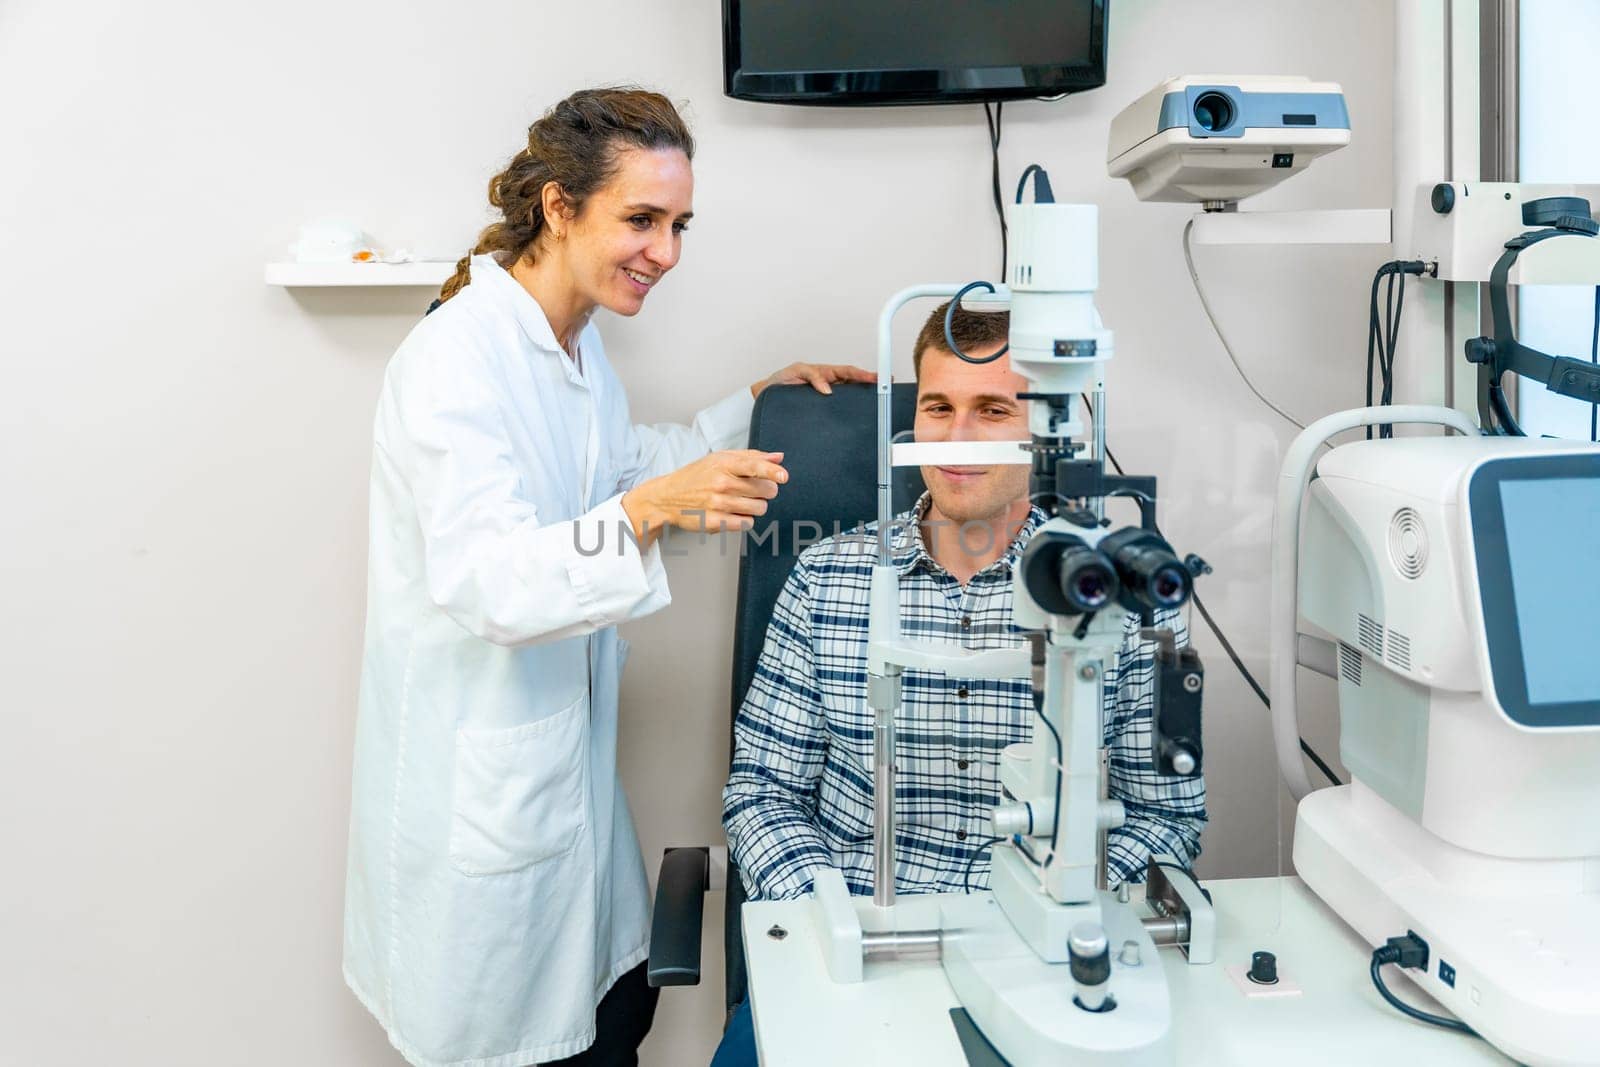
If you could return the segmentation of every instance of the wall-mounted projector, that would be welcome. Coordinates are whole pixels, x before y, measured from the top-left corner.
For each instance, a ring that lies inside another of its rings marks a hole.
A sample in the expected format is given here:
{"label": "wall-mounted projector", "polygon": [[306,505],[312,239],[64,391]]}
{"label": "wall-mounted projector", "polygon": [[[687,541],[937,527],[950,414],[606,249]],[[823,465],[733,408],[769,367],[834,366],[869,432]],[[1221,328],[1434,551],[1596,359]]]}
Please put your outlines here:
{"label": "wall-mounted projector", "polygon": [[1313,160],[1350,142],[1349,117],[1340,85],[1296,76],[1191,75],[1168,79],[1127,107],[1112,121],[1108,153],[1108,171],[1112,177],[1127,178],[1141,201],[1200,203],[1216,209],[1261,191],[1306,168]]}

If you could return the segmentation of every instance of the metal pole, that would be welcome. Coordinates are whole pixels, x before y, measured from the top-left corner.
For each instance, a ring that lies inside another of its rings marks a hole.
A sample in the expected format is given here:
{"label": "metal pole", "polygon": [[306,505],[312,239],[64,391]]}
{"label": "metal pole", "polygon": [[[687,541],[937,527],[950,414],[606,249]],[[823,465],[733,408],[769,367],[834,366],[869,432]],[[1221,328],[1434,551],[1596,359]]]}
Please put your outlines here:
{"label": "metal pole", "polygon": [[938,929],[905,931],[892,933],[867,933],[862,936],[863,959],[868,962],[887,959],[902,960],[938,960],[942,953],[942,933]]}
{"label": "metal pole", "polygon": [[[1095,458],[1100,461],[1103,470],[1108,462],[1106,451],[1106,392],[1102,380],[1094,390],[1093,437]],[[1105,502],[1103,497],[1096,497],[1092,505],[1096,518],[1104,518]]]}
{"label": "metal pole", "polygon": [[874,729],[874,904],[880,907],[892,907],[895,897],[895,852],[894,843],[895,821],[895,727],[892,708],[876,710]]}
{"label": "metal pole", "polygon": [[1148,916],[1141,919],[1142,924],[1154,943],[1158,945],[1184,944],[1189,939],[1189,923],[1185,916]]}
{"label": "metal pole", "polygon": [[[1108,830],[1102,825],[1098,831],[1097,876],[1096,880],[1097,888],[1103,891],[1109,889],[1108,856]],[[1102,802],[1109,798],[1109,750],[1102,746],[1100,755],[1098,799]]]}

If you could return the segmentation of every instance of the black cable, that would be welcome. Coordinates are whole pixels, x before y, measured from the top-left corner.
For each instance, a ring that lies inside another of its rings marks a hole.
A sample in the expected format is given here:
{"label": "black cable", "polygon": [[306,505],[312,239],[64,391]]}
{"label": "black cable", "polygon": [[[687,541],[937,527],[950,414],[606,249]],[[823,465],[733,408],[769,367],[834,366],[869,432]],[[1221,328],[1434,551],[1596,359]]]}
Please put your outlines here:
{"label": "black cable", "polygon": [[[1059,732],[1044,713],[1043,704],[1043,692],[1035,690],[1033,694],[1036,718],[1048,728],[1054,741],[1056,754],[1055,765],[1056,772],[1054,796],[1060,799],[1064,757],[1064,745]],[[1051,864],[1056,856],[1060,818],[1056,817],[1052,821],[1050,844],[1050,853],[1045,865]]]}
{"label": "black cable", "polygon": [[961,305],[962,298],[973,289],[982,288],[986,289],[991,293],[995,293],[995,286],[988,281],[978,280],[965,285],[946,303],[943,324],[945,344],[949,351],[963,361],[970,364],[981,365],[994,362],[1009,352],[1009,342],[987,357],[973,357],[964,352],[952,331],[953,317],[956,311]]}
{"label": "black cable", "polygon": [[[1395,349],[1397,345],[1400,317],[1402,312],[1405,287],[1405,275],[1402,273],[1391,277],[1389,287],[1392,293],[1396,287],[1396,277],[1398,277],[1398,290],[1394,297],[1389,325],[1386,375],[1382,402],[1387,406],[1393,403]],[[1385,424],[1380,427],[1380,434],[1385,440],[1393,437],[1393,424]]]}
{"label": "black cable", "polygon": [[989,102],[985,101],[983,105],[988,126],[992,157],[992,189],[994,202],[999,224],[1002,246],[1002,267],[1000,275],[1003,282],[1006,276],[1008,249],[1008,229],[1004,214],[1000,178],[1000,163],[998,155],[1002,132],[1001,119],[1003,102],[996,102],[991,115]]}
{"label": "black cable", "polygon": [[[1391,261],[1380,266],[1374,275],[1369,300],[1369,329],[1365,396],[1367,406],[1374,405],[1374,372],[1377,372],[1380,389],[1377,399],[1378,405],[1387,406],[1393,403],[1395,357],[1403,308],[1406,276],[1427,273],[1427,264],[1422,261]],[[1381,424],[1377,429],[1379,438],[1393,437],[1393,424]],[[1378,297],[1380,285],[1384,286],[1384,313],[1380,318]],[[1373,439],[1374,427],[1367,426],[1366,439]]]}
{"label": "black cable", "polygon": [[[1191,597],[1198,611],[1238,671],[1263,704],[1270,710],[1271,704],[1269,697],[1244,664],[1228,639],[1205,606],[1197,590],[1193,590]],[[1300,749],[1328,779],[1335,786],[1344,784],[1314,749],[1301,737],[1299,741]],[[1120,476],[1125,473],[1107,444],[1106,457]],[[1094,413],[1089,397],[1081,396],[1092,418]],[[1158,528],[1155,533],[1165,538]]]}
{"label": "black cable", "polygon": [[1053,191],[1050,185],[1047,173],[1041,165],[1034,163],[1025,168],[1019,180],[1015,200],[1018,205],[1022,203],[1027,184],[1029,178],[1037,175],[1035,182],[1035,203],[1054,203]]}
{"label": "black cable", "polygon": [[[1379,403],[1387,407],[1393,401],[1394,346],[1397,340],[1397,329],[1395,284],[1395,274],[1390,274],[1386,280],[1385,294],[1384,345],[1380,350],[1380,359],[1382,363],[1382,388]],[[1381,424],[1378,428],[1379,439],[1386,439],[1392,436],[1392,424]],[[1403,279],[1400,292],[1403,301]]]}
{"label": "black cable", "polygon": [[[1377,322],[1377,295],[1380,282],[1385,270],[1383,266],[1373,278],[1369,303],[1369,325],[1366,376],[1365,406],[1373,407],[1373,382],[1379,332]],[[1372,440],[1373,429],[1369,425],[1366,429],[1366,440]]]}
{"label": "black cable", "polygon": [[1197,881],[1199,880],[1191,868],[1180,863],[1166,862],[1156,859],[1153,856],[1150,861],[1157,867],[1178,871]]}
{"label": "black cable", "polygon": [[[1591,345],[1591,363],[1600,365],[1600,286],[1596,286],[1594,306],[1594,324]],[[1591,443],[1600,442],[1600,403],[1591,404]]]}
{"label": "black cable", "polygon": [[[1207,609],[1197,593],[1192,593],[1192,598],[1198,611],[1235,666],[1264,705],[1270,710],[1271,704],[1269,697],[1248,670]],[[1314,749],[1301,737],[1299,741],[1300,750],[1305,754],[1331,783],[1336,786],[1344,784]]]}
{"label": "black cable", "polygon": [[977,845],[969,856],[963,873],[963,887],[965,892],[969,893],[973,892],[970,881],[977,858],[996,844],[1004,840],[1004,837],[993,837],[984,840]]}
{"label": "black cable", "polygon": [[1526,436],[1523,430],[1511,411],[1509,402],[1497,377],[1490,385],[1488,391],[1490,406],[1498,425],[1498,430],[1501,435]]}
{"label": "black cable", "polygon": [[1391,942],[1374,950],[1370,966],[1371,979],[1378,992],[1392,1006],[1412,1019],[1471,1036],[1479,1036],[1476,1031],[1459,1020],[1432,1014],[1416,1008],[1402,1001],[1387,988],[1380,971],[1382,965],[1400,963],[1400,952]]}

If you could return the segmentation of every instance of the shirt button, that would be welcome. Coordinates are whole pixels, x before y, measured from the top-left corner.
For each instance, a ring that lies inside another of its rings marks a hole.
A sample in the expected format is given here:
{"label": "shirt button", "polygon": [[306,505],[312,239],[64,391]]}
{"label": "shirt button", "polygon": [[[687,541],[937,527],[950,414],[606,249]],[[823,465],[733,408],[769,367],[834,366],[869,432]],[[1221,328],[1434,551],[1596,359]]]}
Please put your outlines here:
{"label": "shirt button", "polygon": [[964,700],[968,699],[969,695],[969,689],[964,686],[957,689],[957,694],[958,698]]}
{"label": "shirt button", "polygon": [[972,620],[970,616],[963,616],[960,621],[960,627],[964,630],[970,630],[972,625]]}
{"label": "shirt button", "polygon": [[955,837],[959,840],[965,840],[967,836],[967,832],[965,830],[961,830],[957,829]]}
{"label": "shirt button", "polygon": [[965,770],[969,768],[969,761],[962,759],[957,762],[958,769]]}

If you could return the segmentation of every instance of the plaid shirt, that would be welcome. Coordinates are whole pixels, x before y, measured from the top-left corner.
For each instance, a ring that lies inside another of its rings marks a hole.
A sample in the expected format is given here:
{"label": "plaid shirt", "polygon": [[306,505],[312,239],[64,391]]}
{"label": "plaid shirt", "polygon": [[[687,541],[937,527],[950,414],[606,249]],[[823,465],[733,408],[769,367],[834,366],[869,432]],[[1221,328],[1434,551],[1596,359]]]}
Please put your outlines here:
{"label": "plaid shirt", "polygon": [[[817,867],[840,867],[853,894],[871,893],[873,820],[873,717],[865,702],[869,602],[877,523],[818,543],[801,554],[776,604],[755,675],[735,724],[735,749],[724,797],[724,827],[751,899],[794,898],[809,891]],[[978,680],[907,669],[903,677],[903,708],[897,720],[896,890],[907,893],[961,892],[969,859],[993,835],[988,814],[1000,797],[998,762],[1005,746],[1030,740],[1035,715],[1028,680]],[[1106,669],[1106,744],[1110,746],[1110,793],[1126,805],[1127,822],[1108,834],[1109,881],[1141,880],[1147,856],[1161,851],[1192,861],[1206,820],[1203,780],[1156,777],[1149,753],[1154,691],[1154,642],[1140,642],[1138,616],[1132,616],[1115,663]],[[962,585],[928,555],[915,515],[924,514],[926,494],[914,510],[897,517],[892,561],[899,572],[902,628],[910,638],[953,641],[977,650],[1016,646],[1023,631],[1012,623],[1013,571],[1026,541],[1045,519],[1037,506],[1003,556]],[[1184,644],[1188,633],[1177,612],[1156,618]],[[988,885],[987,857],[973,863],[973,885]]]}

